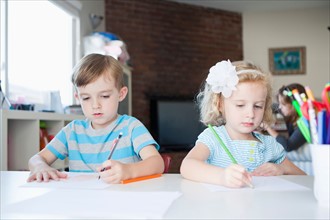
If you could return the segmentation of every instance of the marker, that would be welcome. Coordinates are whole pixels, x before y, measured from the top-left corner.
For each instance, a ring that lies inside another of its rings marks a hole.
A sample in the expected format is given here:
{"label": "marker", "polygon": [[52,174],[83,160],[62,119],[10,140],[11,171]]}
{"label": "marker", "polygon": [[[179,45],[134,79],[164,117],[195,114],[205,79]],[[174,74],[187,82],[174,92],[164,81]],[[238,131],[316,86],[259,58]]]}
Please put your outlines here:
{"label": "marker", "polygon": [[[234,157],[233,156],[223,142],[212,126],[209,123],[208,126],[211,130],[217,139],[220,143],[222,147],[225,151],[231,160],[233,162],[231,163],[238,164]],[[250,188],[254,188],[254,187],[251,183],[247,182],[245,182]]]}
{"label": "marker", "polygon": [[[121,138],[123,134],[124,133],[120,132],[118,137],[114,140],[112,148],[107,160],[110,160],[115,149],[118,143],[120,138]],[[101,171],[101,172],[105,171],[106,168],[104,167]],[[100,174],[98,178],[99,180],[100,178]]]}
{"label": "marker", "polygon": [[313,95],[312,91],[309,86],[305,86],[305,88],[308,98],[309,99],[313,101],[315,101],[314,95]]}
{"label": "marker", "polygon": [[299,129],[303,135],[305,139],[308,142],[306,143],[311,143],[310,133],[309,130],[309,125],[307,120],[303,117],[302,117],[297,120],[297,125]]}
{"label": "marker", "polygon": [[291,100],[292,104],[296,111],[299,117],[302,117],[303,115],[299,104],[297,100],[294,99],[293,94],[290,90],[284,90],[287,91],[286,94]]}
{"label": "marker", "polygon": [[314,144],[318,144],[319,142],[319,140],[317,128],[316,114],[312,103],[312,100],[308,99],[308,112],[310,124],[310,131],[312,139],[312,143]]}
{"label": "marker", "polygon": [[305,93],[301,93],[300,95],[303,102],[303,103],[307,102],[307,97]]}
{"label": "marker", "polygon": [[152,175],[143,176],[139,177],[130,179],[124,180],[121,181],[122,184],[124,184],[140,181],[150,179],[160,177],[163,175],[161,174],[154,174]]}
{"label": "marker", "polygon": [[303,115],[299,104],[295,99],[294,101],[293,99],[292,104],[296,111],[299,117],[303,117]]}
{"label": "marker", "polygon": [[303,102],[300,96],[298,89],[293,89],[292,92],[293,95],[295,99],[296,99],[300,106],[304,103]]}
{"label": "marker", "polygon": [[326,110],[321,110],[323,111],[318,112],[317,116],[318,126],[318,140],[319,144],[326,144],[327,140],[327,130],[326,126],[327,122]]}

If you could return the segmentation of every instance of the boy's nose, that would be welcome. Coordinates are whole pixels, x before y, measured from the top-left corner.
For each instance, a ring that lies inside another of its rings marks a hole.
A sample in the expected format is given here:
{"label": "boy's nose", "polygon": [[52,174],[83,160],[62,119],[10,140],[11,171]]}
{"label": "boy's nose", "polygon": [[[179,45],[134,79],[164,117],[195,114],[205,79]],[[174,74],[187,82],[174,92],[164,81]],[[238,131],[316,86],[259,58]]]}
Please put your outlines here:
{"label": "boy's nose", "polygon": [[94,100],[92,104],[92,108],[96,109],[100,107],[100,104],[98,100],[96,100],[98,99]]}

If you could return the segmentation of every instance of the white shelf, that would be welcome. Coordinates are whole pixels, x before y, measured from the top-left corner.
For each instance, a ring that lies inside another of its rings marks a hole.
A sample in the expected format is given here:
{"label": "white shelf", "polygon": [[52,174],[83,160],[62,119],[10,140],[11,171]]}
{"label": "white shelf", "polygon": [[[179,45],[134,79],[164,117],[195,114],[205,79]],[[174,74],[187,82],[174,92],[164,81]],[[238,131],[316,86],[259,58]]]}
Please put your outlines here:
{"label": "white shelf", "polygon": [[[40,150],[40,141],[39,137],[40,121],[45,121],[48,134],[55,135],[66,125],[73,120],[78,119],[85,119],[84,115],[75,115],[52,113],[12,110],[0,110],[0,116],[1,120],[0,127],[0,138],[1,160],[1,170],[4,171],[8,170],[12,171],[23,170],[28,170],[28,160]],[[51,166],[61,169],[65,167],[65,161],[58,160]]]}

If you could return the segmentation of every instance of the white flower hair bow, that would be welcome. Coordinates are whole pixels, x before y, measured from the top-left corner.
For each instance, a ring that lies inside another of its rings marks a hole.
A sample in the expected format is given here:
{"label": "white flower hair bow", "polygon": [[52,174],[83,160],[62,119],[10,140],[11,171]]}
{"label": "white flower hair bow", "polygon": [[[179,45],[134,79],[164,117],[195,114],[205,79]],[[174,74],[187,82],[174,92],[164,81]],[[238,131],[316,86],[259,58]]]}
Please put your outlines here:
{"label": "white flower hair bow", "polygon": [[236,86],[238,83],[239,79],[237,75],[236,68],[236,67],[232,65],[232,64],[229,59],[228,61],[222,61],[215,64],[217,65],[212,66],[209,71],[208,78],[207,76],[206,82],[211,86],[211,90],[215,93],[222,93],[223,96],[227,98],[231,96],[233,90],[236,90]]}

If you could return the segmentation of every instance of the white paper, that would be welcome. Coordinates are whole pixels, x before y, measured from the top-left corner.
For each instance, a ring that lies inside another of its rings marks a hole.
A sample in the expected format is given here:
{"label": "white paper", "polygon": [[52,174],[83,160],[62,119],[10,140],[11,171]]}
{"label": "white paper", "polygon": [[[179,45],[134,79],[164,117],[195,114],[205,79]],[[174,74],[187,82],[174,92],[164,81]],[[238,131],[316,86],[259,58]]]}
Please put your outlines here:
{"label": "white paper", "polygon": [[224,191],[241,190],[245,190],[266,191],[284,191],[305,190],[310,190],[310,189],[306,187],[286,180],[275,176],[269,176],[265,177],[261,176],[255,176],[253,177],[252,178],[252,183],[254,187],[255,188],[251,188],[247,186],[242,188],[230,188],[218,185],[201,183],[203,184],[202,185],[209,189],[209,190],[213,192],[216,191]]}
{"label": "white paper", "polygon": [[112,218],[133,219],[158,219],[162,218],[175,199],[179,198],[183,194],[179,192],[127,192],[119,191],[97,190],[80,190],[62,189],[60,190],[55,190],[40,196],[20,202],[5,206],[3,210],[6,217],[10,218],[24,215],[24,218],[35,218],[33,219],[53,217],[51,219],[67,219],[71,218],[82,219],[94,219],[101,218],[108,219]]}
{"label": "white paper", "polygon": [[37,181],[25,183],[22,187],[32,187],[53,188],[58,188],[79,189],[104,189],[111,186],[111,184],[106,183],[100,179],[98,179],[99,174],[95,173],[79,173],[67,172],[68,176],[66,179],[60,179],[59,181],[51,180],[48,182],[35,182]]}

